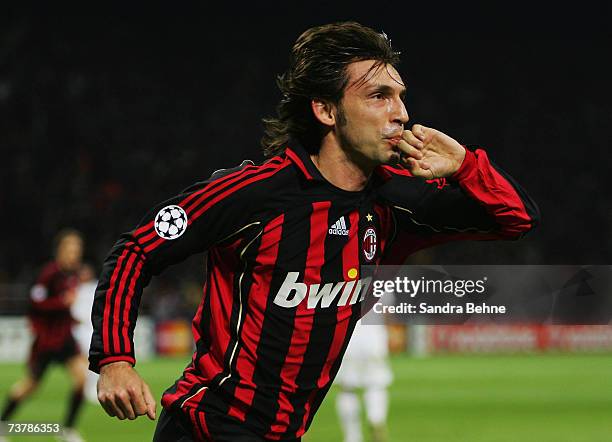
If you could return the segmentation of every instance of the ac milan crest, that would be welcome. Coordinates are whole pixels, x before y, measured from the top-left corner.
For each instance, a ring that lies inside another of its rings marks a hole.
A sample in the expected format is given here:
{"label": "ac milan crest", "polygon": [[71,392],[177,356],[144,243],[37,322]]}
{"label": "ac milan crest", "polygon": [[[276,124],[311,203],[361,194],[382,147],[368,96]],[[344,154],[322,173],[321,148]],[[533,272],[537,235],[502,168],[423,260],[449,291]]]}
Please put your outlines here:
{"label": "ac milan crest", "polygon": [[365,232],[362,245],[362,249],[365,257],[368,262],[372,261],[375,256],[377,247],[377,239],[376,230],[372,227],[368,227]]}

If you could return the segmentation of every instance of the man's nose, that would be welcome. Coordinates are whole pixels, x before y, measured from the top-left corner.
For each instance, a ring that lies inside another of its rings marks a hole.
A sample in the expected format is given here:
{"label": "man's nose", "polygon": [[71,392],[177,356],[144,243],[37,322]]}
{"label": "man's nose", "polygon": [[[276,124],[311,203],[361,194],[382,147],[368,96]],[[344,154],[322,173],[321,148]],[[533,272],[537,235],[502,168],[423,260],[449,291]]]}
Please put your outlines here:
{"label": "man's nose", "polygon": [[404,125],[408,124],[409,118],[408,114],[404,103],[401,99],[397,99],[392,112],[392,118],[393,122]]}

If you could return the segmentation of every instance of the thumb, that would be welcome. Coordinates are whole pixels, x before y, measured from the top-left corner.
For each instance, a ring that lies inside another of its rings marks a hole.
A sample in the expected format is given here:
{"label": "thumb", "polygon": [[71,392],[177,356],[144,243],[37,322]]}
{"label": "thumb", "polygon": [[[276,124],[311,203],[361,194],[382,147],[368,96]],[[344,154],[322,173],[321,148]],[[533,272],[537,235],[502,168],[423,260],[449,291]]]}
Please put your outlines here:
{"label": "thumb", "polygon": [[430,164],[426,162],[422,162],[421,165],[422,177],[428,179],[435,179],[436,175],[433,168]]}
{"label": "thumb", "polygon": [[156,402],[154,398],[148,385],[143,381],[142,385],[142,389],[144,398],[146,405],[147,411],[147,415],[151,420],[155,420],[156,414]]}
{"label": "thumb", "polygon": [[413,176],[422,178],[431,177],[431,172],[427,170],[424,170],[416,159],[412,158],[408,158],[406,162],[407,164],[408,170],[411,172]]}

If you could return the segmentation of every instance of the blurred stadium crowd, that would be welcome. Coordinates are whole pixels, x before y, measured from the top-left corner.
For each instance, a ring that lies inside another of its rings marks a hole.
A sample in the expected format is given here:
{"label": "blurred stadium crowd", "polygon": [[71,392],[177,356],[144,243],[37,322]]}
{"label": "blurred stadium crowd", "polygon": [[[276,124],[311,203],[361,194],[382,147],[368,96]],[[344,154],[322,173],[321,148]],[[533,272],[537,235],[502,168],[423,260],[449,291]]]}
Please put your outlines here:
{"label": "blurred stadium crowd", "polygon": [[[0,33],[0,129],[2,148],[0,206],[3,214],[0,241],[0,284],[30,284],[40,265],[50,256],[52,235],[67,225],[81,230],[86,238],[86,259],[97,268],[119,234],[132,228],[149,208],[219,168],[236,166],[243,158],[262,160],[258,142],[262,132],[261,117],[271,114],[279,97],[273,78],[284,69],[290,44],[307,25],[346,17],[331,14],[329,19],[308,14],[288,24],[273,17],[255,23],[241,15],[232,21],[169,17],[161,12],[150,16],[113,18],[103,14],[78,18],[27,12],[4,18]],[[612,247],[612,213],[608,181],[612,136],[609,129],[612,117],[611,68],[600,56],[606,42],[593,36],[499,33],[482,38],[477,29],[450,29],[436,36],[407,32],[400,18],[355,18],[388,33],[403,56],[402,72],[408,88],[407,106],[413,121],[439,128],[465,143],[483,145],[494,159],[525,185],[542,209],[543,223],[539,230],[522,243],[463,244],[437,248],[422,259],[443,263],[558,264],[608,264]],[[202,258],[193,259],[155,286],[160,293],[182,290],[197,299],[203,264]],[[188,316],[189,305],[175,308]]]}

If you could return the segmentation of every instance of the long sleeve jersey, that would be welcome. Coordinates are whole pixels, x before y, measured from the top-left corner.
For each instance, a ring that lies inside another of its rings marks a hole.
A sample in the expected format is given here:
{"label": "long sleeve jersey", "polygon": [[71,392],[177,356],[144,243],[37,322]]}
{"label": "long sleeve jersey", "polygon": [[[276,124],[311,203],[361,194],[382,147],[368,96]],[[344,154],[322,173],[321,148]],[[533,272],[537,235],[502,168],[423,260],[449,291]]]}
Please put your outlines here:
{"label": "long sleeve jersey", "polygon": [[451,178],[428,181],[414,177],[401,166],[379,166],[364,190],[352,192],[337,188],[323,178],[305,150],[295,143],[283,153],[258,166],[246,161],[236,169],[221,171],[155,207],[134,230],[121,236],[105,262],[96,293],[92,315],[94,332],[90,353],[90,368],[97,372],[102,365],[116,361],[134,362],[133,332],[143,289],[154,275],[196,253],[208,251],[207,272],[203,295],[192,324],[196,352],[180,378],[162,396],[163,407],[183,411],[191,420],[199,438],[205,432],[207,412],[232,416],[264,438],[281,440],[299,437],[306,431],[333,380],[361,310],[364,289],[360,266],[402,262],[406,256],[418,249],[454,239],[517,239],[536,225],[538,212],[534,203],[513,179],[489,161],[484,150],[468,150],[460,169]]}
{"label": "long sleeve jersey", "polygon": [[72,336],[71,330],[74,320],[71,314],[70,307],[65,301],[66,292],[70,290],[76,290],[78,283],[78,277],[76,273],[62,271],[56,263],[52,261],[45,265],[30,292],[29,318],[33,332],[37,341],[37,350],[57,350]]}

